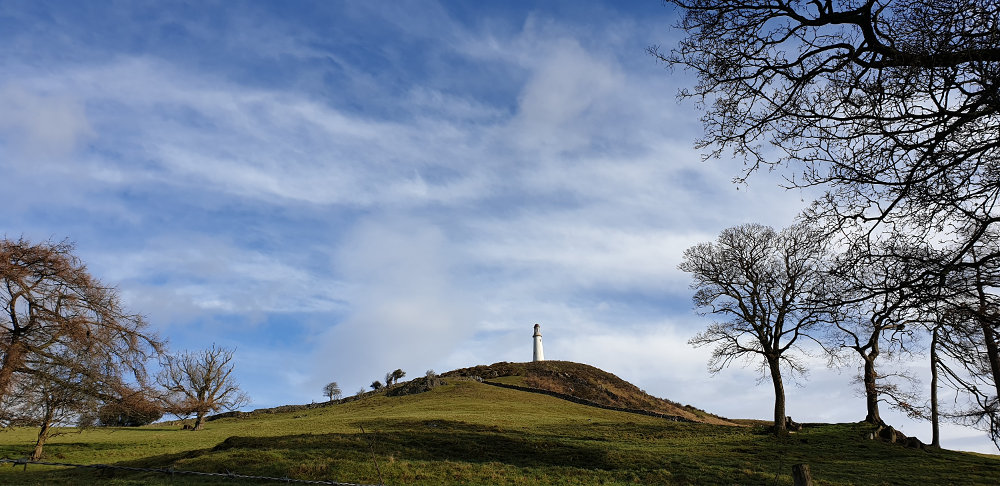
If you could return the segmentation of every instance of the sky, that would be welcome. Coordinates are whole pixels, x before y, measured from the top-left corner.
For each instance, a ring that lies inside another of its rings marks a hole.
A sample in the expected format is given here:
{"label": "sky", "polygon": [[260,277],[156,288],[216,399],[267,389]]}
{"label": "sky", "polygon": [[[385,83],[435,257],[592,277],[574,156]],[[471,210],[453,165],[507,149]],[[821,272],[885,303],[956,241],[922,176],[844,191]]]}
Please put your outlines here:
{"label": "sky", "polygon": [[[739,159],[704,160],[693,145],[702,131],[697,106],[677,100],[677,90],[695,83],[691,73],[668,69],[644,52],[650,45],[668,49],[680,39],[675,11],[658,1],[352,2],[307,2],[0,2],[0,181],[5,207],[0,213],[0,230],[6,237],[75,242],[77,254],[101,281],[116,286],[129,309],[143,314],[174,351],[220,346],[236,349],[234,375],[254,401],[247,409],[324,400],[321,386],[335,380],[350,394],[399,367],[412,376],[501,361],[530,361],[533,324],[541,324],[546,358],[586,363],[616,374],[653,394],[732,418],[771,418],[774,392],[752,369],[736,365],[712,377],[706,367],[711,349],[688,346],[687,340],[711,322],[692,311],[690,277],[676,268],[686,247],[714,239],[724,228],[751,222],[783,228],[818,194],[780,188],[782,172],[758,173],[744,186],[731,183],[744,167]],[[788,388],[788,413],[798,422],[850,422],[864,419],[865,403],[851,383],[855,369],[831,370],[816,356],[808,379]],[[979,431],[947,425],[942,431],[945,448],[996,453],[996,447]],[[884,409],[886,421],[929,443],[930,426]],[[926,378],[921,360],[913,371]]]}

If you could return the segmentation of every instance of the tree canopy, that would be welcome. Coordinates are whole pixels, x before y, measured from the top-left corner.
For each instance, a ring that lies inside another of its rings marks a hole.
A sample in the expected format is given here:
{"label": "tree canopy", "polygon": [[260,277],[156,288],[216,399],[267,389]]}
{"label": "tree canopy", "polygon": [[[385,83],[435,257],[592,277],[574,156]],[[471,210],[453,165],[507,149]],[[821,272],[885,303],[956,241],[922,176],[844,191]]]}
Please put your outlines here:
{"label": "tree canopy", "polygon": [[[1000,189],[1000,171],[992,170],[1000,159],[1000,3],[985,0],[847,1],[723,0],[672,0],[684,11],[679,26],[688,33],[677,48],[666,53],[653,46],[649,52],[671,65],[689,68],[699,76],[697,86],[680,94],[705,105],[703,148],[712,147],[707,156],[719,156],[729,149],[749,162],[741,180],[762,165],[792,164],[788,183],[799,186],[822,185],[829,190],[819,211],[845,224],[876,223],[903,218],[913,220],[907,230],[931,232],[953,223],[957,229],[996,224],[993,208]],[[968,239],[977,240],[975,230]]]}
{"label": "tree canopy", "polygon": [[[146,377],[145,364],[148,359],[161,353],[164,345],[155,333],[150,332],[143,316],[127,311],[121,301],[116,288],[107,286],[90,274],[83,263],[73,254],[74,246],[67,242],[45,242],[34,244],[24,239],[15,240],[3,239],[0,243],[0,375],[0,399],[9,392],[16,375],[32,375],[47,374],[47,378],[59,384],[64,370],[72,370],[72,376],[86,375],[90,383],[96,384],[91,391],[109,396],[126,376],[143,384]],[[77,383],[64,383],[67,388],[75,388]]]}
{"label": "tree canopy", "polygon": [[169,395],[165,397],[166,409],[169,413],[181,416],[196,415],[194,430],[202,430],[207,414],[224,409],[234,410],[247,403],[251,400],[240,388],[232,374],[234,368],[233,359],[234,351],[213,345],[212,348],[196,351],[187,351],[174,355],[165,355],[161,363],[161,371],[157,378],[159,383],[168,391]]}
{"label": "tree canopy", "polygon": [[[858,298],[871,299],[903,291],[913,302],[952,317],[938,321],[934,340],[955,362],[953,384],[973,399],[965,415],[991,433],[995,443],[1000,444],[1000,321],[997,317],[1000,299],[995,290],[1000,286],[1000,114],[1000,3],[992,0],[668,0],[683,11],[678,27],[687,33],[676,48],[666,52],[653,45],[648,51],[663,62],[692,70],[698,77],[697,85],[679,94],[705,107],[704,134],[698,144],[710,159],[731,152],[747,164],[735,181],[743,183],[757,169],[783,166],[788,187],[822,187],[826,192],[805,214],[847,245],[864,249],[863,258],[901,261],[918,270],[895,283],[895,289],[883,289]],[[922,253],[896,252],[900,247],[882,244],[898,239],[914,240],[931,250]],[[982,350],[975,360],[962,358],[961,348]]]}
{"label": "tree canopy", "polygon": [[696,346],[714,345],[708,368],[715,374],[738,359],[755,364],[762,375],[770,377],[775,391],[774,426],[777,434],[785,430],[785,399],[782,367],[794,375],[803,373],[807,370],[797,357],[799,341],[824,320],[828,313],[825,308],[813,305],[814,297],[824,292],[821,268],[826,251],[823,236],[803,225],[795,225],[778,232],[769,227],[756,224],[747,224],[723,230],[716,242],[699,244],[686,250],[679,268],[692,274],[694,281],[690,286],[697,291],[693,298],[696,307],[718,319],[688,342]]}

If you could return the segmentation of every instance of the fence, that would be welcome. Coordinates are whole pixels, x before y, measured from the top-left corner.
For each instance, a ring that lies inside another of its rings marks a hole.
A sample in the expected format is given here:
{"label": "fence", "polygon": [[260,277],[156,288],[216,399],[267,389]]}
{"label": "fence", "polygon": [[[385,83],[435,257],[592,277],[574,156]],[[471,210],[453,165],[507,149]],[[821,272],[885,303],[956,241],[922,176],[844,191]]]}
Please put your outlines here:
{"label": "fence", "polygon": [[106,470],[121,470],[135,472],[145,472],[160,473],[170,475],[185,475],[221,477],[233,479],[245,479],[271,481],[277,481],[289,483],[311,484],[345,486],[377,486],[331,481],[323,481],[294,479],[286,477],[282,478],[242,475],[229,472],[225,473],[212,473],[193,471],[176,470],[172,468],[160,469],[142,468],[101,464],[79,464],[37,461],[33,461],[26,459],[11,459],[5,458],[0,460],[0,464],[13,464],[13,466],[24,465],[25,472],[29,464],[35,465],[56,466],[96,469],[103,475]]}

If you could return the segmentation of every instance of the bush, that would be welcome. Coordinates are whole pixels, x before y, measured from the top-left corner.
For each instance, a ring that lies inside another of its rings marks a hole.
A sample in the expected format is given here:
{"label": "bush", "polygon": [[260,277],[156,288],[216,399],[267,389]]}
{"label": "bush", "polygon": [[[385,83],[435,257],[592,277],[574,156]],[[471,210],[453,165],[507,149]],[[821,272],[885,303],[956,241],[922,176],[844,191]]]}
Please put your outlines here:
{"label": "bush", "polygon": [[105,403],[98,411],[97,418],[101,426],[126,427],[135,427],[150,424],[161,418],[164,412],[161,406],[157,403],[139,394],[136,394]]}

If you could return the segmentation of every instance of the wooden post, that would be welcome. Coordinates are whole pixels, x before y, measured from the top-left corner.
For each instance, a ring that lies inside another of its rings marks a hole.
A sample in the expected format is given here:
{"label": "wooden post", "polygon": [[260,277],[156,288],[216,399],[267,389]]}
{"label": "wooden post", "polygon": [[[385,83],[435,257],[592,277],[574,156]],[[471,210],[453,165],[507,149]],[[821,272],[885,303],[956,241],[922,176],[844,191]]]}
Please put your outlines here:
{"label": "wooden post", "polygon": [[381,473],[375,454],[373,446],[373,442],[368,438],[362,426],[360,426],[362,433],[370,448],[373,458],[373,462],[374,462],[378,473],[379,479],[379,486],[384,485]]}
{"label": "wooden post", "polygon": [[794,486],[812,486],[813,484],[808,464],[795,464],[792,469],[793,481]]}

